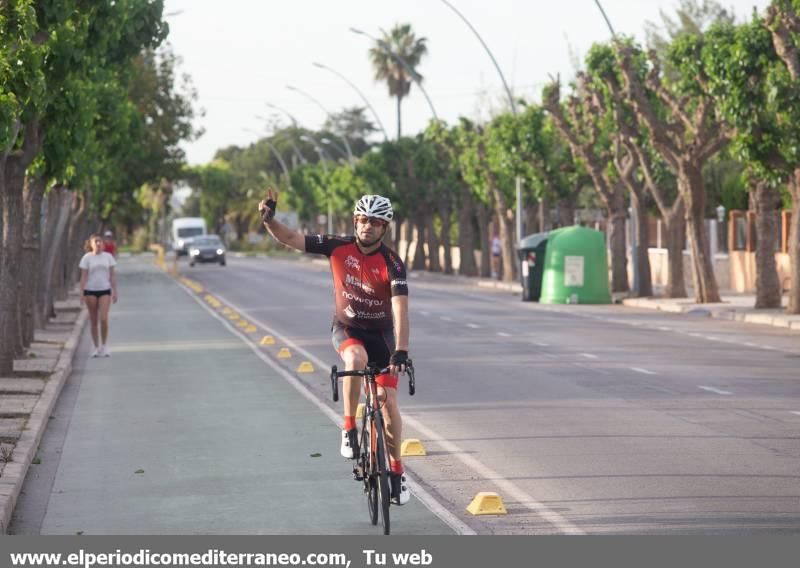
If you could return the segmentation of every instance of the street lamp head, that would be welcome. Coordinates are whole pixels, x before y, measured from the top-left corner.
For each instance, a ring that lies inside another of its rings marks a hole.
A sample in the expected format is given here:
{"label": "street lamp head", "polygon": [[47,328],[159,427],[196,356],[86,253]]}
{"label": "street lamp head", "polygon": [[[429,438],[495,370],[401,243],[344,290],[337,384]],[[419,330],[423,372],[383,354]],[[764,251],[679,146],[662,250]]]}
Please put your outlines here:
{"label": "street lamp head", "polygon": [[723,222],[725,218],[725,216],[726,208],[722,205],[718,205],[720,206],[716,207],[717,219],[719,222]]}
{"label": "street lamp head", "polygon": [[312,65],[319,68],[326,69],[328,68],[325,65],[318,62],[312,62]]}
{"label": "street lamp head", "polygon": [[353,33],[361,35],[367,35],[365,32],[361,30],[354,27],[350,27],[350,31]]}

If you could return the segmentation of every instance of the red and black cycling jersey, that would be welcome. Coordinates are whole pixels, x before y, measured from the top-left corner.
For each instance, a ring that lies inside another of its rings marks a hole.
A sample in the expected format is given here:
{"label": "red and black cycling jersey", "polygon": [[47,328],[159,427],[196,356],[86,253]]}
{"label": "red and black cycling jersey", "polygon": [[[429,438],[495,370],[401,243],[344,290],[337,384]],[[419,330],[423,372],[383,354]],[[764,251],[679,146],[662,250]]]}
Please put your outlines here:
{"label": "red and black cycling jersey", "polygon": [[336,306],[335,317],[342,325],[368,330],[385,330],[393,327],[391,297],[408,294],[406,268],[396,253],[382,243],[375,251],[366,255],[361,252],[356,243],[355,236],[310,235],[305,237],[305,250],[309,253],[322,254],[329,257],[334,285],[334,290]]}

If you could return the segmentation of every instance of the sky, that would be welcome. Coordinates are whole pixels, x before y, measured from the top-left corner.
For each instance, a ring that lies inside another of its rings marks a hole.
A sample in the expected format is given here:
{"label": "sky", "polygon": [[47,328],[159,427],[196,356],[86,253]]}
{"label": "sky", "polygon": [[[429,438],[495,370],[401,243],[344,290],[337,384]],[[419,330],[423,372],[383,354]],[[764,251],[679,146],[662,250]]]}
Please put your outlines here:
{"label": "sky", "polygon": [[[385,84],[375,82],[368,56],[371,40],[348,30],[353,26],[375,36],[399,23],[410,23],[417,36],[426,38],[428,53],[417,69],[439,117],[452,124],[461,116],[486,120],[493,109],[502,107],[505,92],[498,73],[481,44],[464,22],[442,0],[225,0],[166,0],[164,12],[170,25],[169,44],[182,61],[179,70],[191,76],[204,115],[195,122],[206,131],[200,139],[184,145],[190,165],[210,162],[218,149],[232,145],[247,146],[266,133],[266,118],[274,115],[288,125],[288,117],[266,106],[268,102],[289,111],[305,129],[320,129],[326,118],[326,112],[306,97],[285,87],[290,84],[314,97],[331,113],[364,104],[356,91],[336,75],[312,65],[316,61],[338,71],[359,88],[376,111],[390,138],[397,137],[396,105]],[[611,35],[594,0],[449,0],[479,32],[493,54],[514,95],[538,101],[543,86],[557,75],[566,83],[575,73],[575,65],[595,42],[608,40]],[[643,40],[646,21],[660,22],[659,10],[674,14],[678,0],[601,0],[614,31]],[[421,92],[414,86],[402,105],[402,127],[404,136],[422,131],[433,114]],[[769,0],[729,0],[721,2],[741,19],[769,4]]]}

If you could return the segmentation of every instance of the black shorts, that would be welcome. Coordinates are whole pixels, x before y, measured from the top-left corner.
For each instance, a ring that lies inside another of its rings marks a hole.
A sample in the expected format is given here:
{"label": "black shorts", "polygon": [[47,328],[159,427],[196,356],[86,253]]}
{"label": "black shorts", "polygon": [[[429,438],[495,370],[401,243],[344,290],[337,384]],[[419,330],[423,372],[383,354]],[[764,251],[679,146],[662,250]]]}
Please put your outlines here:
{"label": "black shorts", "polygon": [[105,289],[107,290],[84,290],[84,296],[93,296],[99,298],[106,295],[111,295],[111,290],[109,289]]}
{"label": "black shorts", "polygon": [[392,328],[384,330],[365,330],[346,326],[334,318],[332,325],[332,338],[333,346],[339,354],[349,345],[358,344],[363,345],[367,353],[368,361],[382,368],[388,367],[391,356],[395,349],[395,343],[394,332]]}

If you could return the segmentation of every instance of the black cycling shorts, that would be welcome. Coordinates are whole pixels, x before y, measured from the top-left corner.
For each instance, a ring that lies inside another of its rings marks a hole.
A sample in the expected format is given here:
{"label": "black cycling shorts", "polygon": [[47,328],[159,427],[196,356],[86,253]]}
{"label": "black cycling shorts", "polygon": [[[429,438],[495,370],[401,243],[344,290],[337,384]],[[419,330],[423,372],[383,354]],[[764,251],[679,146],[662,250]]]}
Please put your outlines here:
{"label": "black cycling shorts", "polygon": [[111,295],[111,290],[109,289],[105,289],[107,290],[84,290],[84,296],[93,296],[99,298],[106,295]]}
{"label": "black cycling shorts", "polygon": [[394,332],[392,328],[384,330],[366,330],[345,326],[335,318],[331,326],[333,346],[340,355],[344,349],[350,345],[357,344],[363,345],[367,353],[368,361],[382,368],[389,367],[390,358],[395,349]]}

